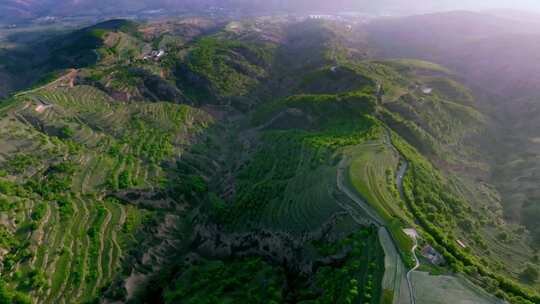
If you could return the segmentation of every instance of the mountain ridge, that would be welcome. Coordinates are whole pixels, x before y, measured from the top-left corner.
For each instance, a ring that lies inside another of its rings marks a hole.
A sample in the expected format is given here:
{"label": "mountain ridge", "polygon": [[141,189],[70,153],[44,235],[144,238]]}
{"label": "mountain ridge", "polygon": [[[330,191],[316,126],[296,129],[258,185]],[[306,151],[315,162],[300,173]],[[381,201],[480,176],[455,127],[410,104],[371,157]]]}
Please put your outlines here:
{"label": "mountain ridge", "polygon": [[[116,16],[124,14],[130,14],[143,11],[154,12],[173,10],[183,11],[216,8],[222,9],[226,8],[235,11],[243,11],[255,13],[262,11],[266,13],[287,12],[303,12],[320,13],[353,12],[381,14],[391,13],[392,14],[405,15],[462,9],[478,11],[498,8],[507,6],[505,2],[494,2],[490,4],[474,2],[467,5],[461,4],[457,5],[452,1],[441,1],[423,0],[404,6],[401,0],[387,0],[374,3],[370,1],[361,1],[341,0],[330,3],[326,1],[317,1],[297,0],[284,2],[279,0],[262,1],[232,0],[221,1],[211,0],[196,1],[192,0],[158,0],[154,1],[142,0],[136,2],[125,0],[120,0],[113,3],[109,1],[70,0],[66,1],[50,0],[4,0],[1,5],[0,17],[5,21],[13,22],[51,16],[84,16],[95,15]],[[513,9],[526,11],[530,10],[531,3],[515,1]],[[540,7],[534,7],[540,12]]]}
{"label": "mountain ridge", "polygon": [[[51,58],[60,58],[47,70],[64,75],[32,90],[22,91],[1,104],[0,209],[11,220],[0,225],[2,273],[0,290],[12,289],[11,299],[25,293],[40,303],[98,300],[173,303],[183,300],[222,299],[286,302],[314,301],[378,303],[408,297],[398,289],[410,277],[414,289],[428,302],[451,279],[457,286],[446,295],[474,302],[484,298],[486,291],[510,302],[531,304],[538,301],[534,283],[521,280],[522,267],[535,259],[526,229],[505,223],[498,193],[482,179],[487,169],[469,142],[485,134],[489,119],[478,109],[475,94],[460,83],[459,75],[440,65],[424,61],[376,59],[369,57],[374,46],[360,41],[349,43],[365,31],[340,21],[308,20],[295,21],[277,17],[233,21],[193,19],[140,23],[114,20],[51,39]],[[420,277],[404,273],[413,263],[413,241],[403,230],[415,228],[419,246],[430,246],[447,261],[442,266],[423,260],[421,270],[433,273],[431,285],[415,284]],[[347,193],[354,193],[375,211],[388,229],[386,237],[373,226],[364,208]],[[464,293],[462,277],[476,288]]]}

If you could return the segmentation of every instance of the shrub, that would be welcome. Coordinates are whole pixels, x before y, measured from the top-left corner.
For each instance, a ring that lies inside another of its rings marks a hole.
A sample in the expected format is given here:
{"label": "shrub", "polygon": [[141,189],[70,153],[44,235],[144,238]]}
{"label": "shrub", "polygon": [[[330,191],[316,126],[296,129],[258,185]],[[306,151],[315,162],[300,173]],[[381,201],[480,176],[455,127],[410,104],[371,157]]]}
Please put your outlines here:
{"label": "shrub", "polygon": [[68,126],[63,126],[59,131],[59,135],[58,137],[62,139],[69,139],[73,137],[75,133],[73,129]]}
{"label": "shrub", "polygon": [[38,221],[42,219],[45,213],[46,207],[47,206],[43,203],[40,203],[35,207],[31,216],[32,219],[36,221]]}

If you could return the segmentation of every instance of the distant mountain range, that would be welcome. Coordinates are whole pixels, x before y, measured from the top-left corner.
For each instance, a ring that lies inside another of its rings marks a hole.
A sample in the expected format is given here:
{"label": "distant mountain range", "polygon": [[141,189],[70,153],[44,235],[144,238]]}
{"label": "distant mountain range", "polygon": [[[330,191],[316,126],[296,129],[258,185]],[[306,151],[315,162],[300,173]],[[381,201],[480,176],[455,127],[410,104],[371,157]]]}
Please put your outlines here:
{"label": "distant mountain range", "polygon": [[487,13],[477,13],[461,11],[453,12],[430,14],[398,18],[381,19],[371,23],[368,27],[374,44],[379,45],[380,55],[391,58],[395,57],[418,58],[439,63],[461,72],[473,84],[488,88],[495,94],[514,98],[535,95],[540,85],[540,66],[531,63],[540,61],[540,16],[509,11],[505,13],[494,11]]}
{"label": "distant mountain range", "polygon": [[4,0],[0,5],[0,20],[5,21],[15,21],[23,19],[29,19],[42,17],[50,15],[56,16],[90,15],[94,14],[115,13],[120,13],[124,11],[134,11],[142,9],[151,5],[156,7],[163,5],[158,1],[149,1],[145,0],[139,1],[120,0],[112,2],[99,0],[95,1],[83,0],[68,0],[64,1],[52,0]]}
{"label": "distant mountain range", "polygon": [[[20,23],[22,29],[6,27],[0,50],[0,93],[8,93],[0,102],[0,299],[0,303],[195,303],[213,302],[276,303],[386,303],[405,299],[426,303],[540,303],[539,257],[540,181],[540,26],[535,16],[506,10],[478,13],[465,10],[400,17],[406,11],[432,8],[397,0],[365,6],[363,11],[384,14],[377,9],[385,6],[390,15],[364,22],[304,18],[240,16],[242,11],[264,13],[358,10],[350,0],[224,0],[218,1],[76,0],[0,0],[0,13],[14,19],[53,16],[86,16],[85,21],[111,19],[70,31],[72,17],[61,20],[50,29],[39,22]],[[114,18],[164,8],[169,15],[191,15],[146,22]],[[432,252],[422,261],[434,274],[405,272],[417,262],[415,243]],[[225,16],[194,17],[213,5],[225,9]],[[444,257],[443,269],[430,256]],[[490,300],[486,292],[502,298]]]}
{"label": "distant mountain range", "polygon": [[[464,81],[478,92],[478,102],[497,123],[495,130],[496,145],[488,143],[485,156],[493,153],[498,156],[493,159],[492,181],[499,187],[506,217],[514,221],[519,220],[530,228],[538,244],[540,244],[540,231],[537,227],[540,214],[540,206],[537,202],[540,195],[537,185],[540,168],[540,162],[537,157],[530,157],[539,151],[536,139],[540,125],[540,100],[539,96],[540,80],[540,28],[540,17],[534,14],[505,10],[483,14],[464,11],[421,15],[398,18],[382,18],[371,23],[366,27],[370,37],[370,45],[378,50],[377,56],[381,58],[416,58],[431,61],[446,66],[459,73]],[[523,176],[530,177],[531,183],[523,182]]]}
{"label": "distant mountain range", "polygon": [[157,9],[178,10],[193,10],[214,7],[221,7],[233,10],[243,10],[252,12],[263,11],[300,11],[305,12],[324,11],[331,12],[356,11],[376,13],[411,14],[460,9],[487,9],[501,7],[508,7],[526,9],[534,8],[540,10],[540,4],[531,3],[526,0],[516,0],[511,5],[503,1],[487,1],[478,0],[465,3],[456,3],[456,1],[442,0],[437,1],[431,0],[420,0],[412,2],[401,0],[383,0],[379,1],[357,0],[336,0],[332,1],[322,0],[119,0],[113,1],[103,0],[4,0],[0,4],[0,23],[12,22],[48,16],[68,16],[117,15]]}

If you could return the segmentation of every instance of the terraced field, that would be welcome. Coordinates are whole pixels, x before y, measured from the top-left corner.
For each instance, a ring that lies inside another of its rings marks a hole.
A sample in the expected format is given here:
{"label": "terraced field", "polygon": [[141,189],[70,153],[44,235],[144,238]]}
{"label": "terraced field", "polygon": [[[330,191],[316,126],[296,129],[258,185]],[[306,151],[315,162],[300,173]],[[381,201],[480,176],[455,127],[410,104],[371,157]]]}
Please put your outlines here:
{"label": "terraced field", "polygon": [[10,108],[0,122],[4,127],[0,132],[1,157],[0,164],[5,171],[0,179],[0,196],[14,203],[0,210],[2,225],[8,227],[8,234],[17,245],[7,254],[13,262],[2,270],[19,283],[16,287],[27,290],[37,303],[62,303],[89,302],[117,276],[124,257],[132,245],[133,234],[141,222],[138,218],[145,212],[137,207],[122,204],[108,196],[121,189],[152,189],[160,186],[160,181],[165,173],[161,165],[163,161],[178,158],[190,141],[186,134],[193,134],[206,127],[208,119],[184,106],[161,103],[131,105],[114,102],[101,92],[91,87],[80,86],[38,90],[18,97],[19,103]]}
{"label": "terraced field", "polygon": [[[61,227],[56,226],[54,221],[60,221],[56,207],[51,211],[49,220],[34,234],[43,234],[43,238],[33,254],[36,258],[28,267],[34,269],[40,269],[47,280],[47,289],[40,290],[36,295],[38,302],[53,303],[72,303],[76,301],[84,302],[92,299],[98,289],[105,285],[113,276],[112,271],[119,266],[122,249],[117,240],[125,221],[125,211],[123,206],[113,202],[98,202],[83,198],[74,198],[74,214],[67,222],[63,222]],[[46,251],[48,245],[57,250],[51,251]]]}
{"label": "terraced field", "polygon": [[[324,165],[314,170],[309,168],[309,162],[301,162],[297,166],[295,177],[286,185],[284,196],[282,200],[271,201],[263,212],[263,217],[261,223],[267,227],[274,227],[288,231],[298,232],[299,231],[311,231],[316,229],[329,219],[329,215],[342,211],[339,205],[335,205],[335,184],[336,166],[328,165]],[[305,174],[305,172],[310,172],[310,174]]]}
{"label": "terraced field", "polygon": [[405,218],[403,209],[404,205],[399,205],[400,200],[399,195],[395,186],[395,173],[399,163],[399,158],[393,150],[389,149],[387,144],[380,141],[376,141],[363,144],[350,149],[350,153],[352,159],[349,170],[349,176],[352,184],[366,199],[377,211],[380,216],[387,220],[394,217]]}
{"label": "terraced field", "polygon": [[[525,242],[526,230],[508,226],[503,229],[495,190],[488,191],[491,201],[476,195],[477,175],[465,183],[435,166],[460,169],[478,163],[466,143],[471,132],[482,131],[485,118],[473,108],[473,97],[446,69],[431,63],[412,60],[372,61],[363,47],[351,45],[350,34],[339,22],[311,21],[292,24],[280,18],[256,18],[247,22],[206,21],[195,18],[180,22],[138,24],[120,20],[109,21],[54,40],[61,48],[50,59],[64,68],[80,67],[49,83],[19,94],[0,105],[0,303],[154,303],[158,298],[167,303],[194,303],[247,302],[404,304],[419,303],[496,303],[455,273],[470,275],[474,283],[513,303],[536,304],[538,296],[517,280],[521,270],[503,262],[538,263]],[[445,267],[425,266],[421,269],[452,273],[446,276],[429,276],[419,272],[409,272],[413,242],[402,230],[411,226],[418,230],[420,245],[430,244],[446,258]],[[149,59],[145,55],[161,47],[168,49],[163,57]],[[515,234],[525,235],[520,241],[507,242]],[[462,249],[456,240],[465,240],[469,247]]]}
{"label": "terraced field", "polygon": [[347,149],[346,153],[350,155],[351,159],[350,165],[348,169],[350,186],[351,189],[355,189],[372,207],[386,224],[393,238],[399,247],[400,253],[409,264],[412,259],[410,252],[413,244],[411,239],[403,233],[403,229],[407,227],[410,220],[406,207],[400,197],[396,184],[396,174],[400,160],[398,154],[392,147],[387,138],[383,136],[380,140],[369,142]]}

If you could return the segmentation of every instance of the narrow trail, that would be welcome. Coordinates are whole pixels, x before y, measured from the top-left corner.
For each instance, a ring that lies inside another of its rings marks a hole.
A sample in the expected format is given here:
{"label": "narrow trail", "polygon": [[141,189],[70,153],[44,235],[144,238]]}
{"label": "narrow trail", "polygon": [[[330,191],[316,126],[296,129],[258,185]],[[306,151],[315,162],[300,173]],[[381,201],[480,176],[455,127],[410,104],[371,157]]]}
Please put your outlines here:
{"label": "narrow trail", "polygon": [[[385,222],[378,214],[354,189],[350,189],[346,182],[347,172],[350,160],[348,156],[343,156],[338,165],[336,177],[336,182],[338,190],[343,193],[365,213],[367,220],[360,220],[355,213],[359,212],[353,206],[349,206],[345,203],[337,202],[345,211],[349,213],[353,220],[360,225],[366,225],[366,221],[378,227],[380,231],[388,234],[396,251],[400,251]],[[402,155],[392,141],[390,130],[385,126],[384,142],[394,150],[399,156],[402,162],[398,169],[396,179],[396,183],[401,199],[404,199],[403,183],[403,179],[407,172],[409,167],[409,163],[406,158]],[[414,238],[415,244],[412,249],[412,253],[416,261],[416,266],[405,275],[410,295],[410,304],[416,304],[411,277],[411,273],[417,269],[420,265],[417,257],[415,251],[418,245],[416,238]],[[248,137],[255,132],[262,130],[273,124],[276,121],[284,116],[287,112],[280,112],[265,123],[246,132]],[[377,90],[377,98],[382,101],[383,92],[381,84]],[[405,264],[400,255],[399,259]]]}
{"label": "narrow trail", "polygon": [[[344,156],[338,165],[337,175],[336,177],[338,189],[345,194],[361,208],[375,225],[381,229],[384,229],[390,236],[390,232],[382,218],[378,215],[376,211],[371,208],[368,203],[357,194],[355,190],[349,189],[344,181],[346,170],[349,166],[348,165],[349,160],[347,156]],[[403,184],[403,179],[406,174],[409,167],[408,161],[403,156],[395,146],[392,141],[390,131],[385,127],[385,142],[395,150],[403,161],[398,170],[396,178],[396,184],[402,200],[404,199]],[[418,245],[416,237],[414,237],[415,244],[412,250],[413,257],[415,258],[416,263],[415,267],[410,270],[409,271],[406,276],[407,283],[410,295],[410,304],[416,304],[411,276],[412,272],[416,270],[420,265],[415,252]],[[392,237],[392,244],[399,253],[398,247]],[[353,218],[357,223],[358,221],[353,215]],[[350,212],[346,207],[345,210]]]}
{"label": "narrow trail", "polygon": [[18,97],[26,94],[33,93],[39,91],[43,89],[51,88],[60,83],[63,81],[69,81],[70,85],[72,84],[74,79],[77,75],[78,71],[77,69],[70,69],[67,73],[62,76],[61,76],[52,82],[49,83],[39,87],[26,91],[21,92],[15,95],[15,97]]}
{"label": "narrow trail", "polygon": [[413,286],[411,277],[412,273],[413,272],[420,267],[420,263],[419,260],[416,255],[416,250],[418,246],[417,238],[415,236],[414,238],[415,244],[412,249],[412,254],[415,260],[415,265],[412,269],[408,271],[406,276],[411,297],[411,304],[415,304],[415,298]]}
{"label": "narrow trail", "polygon": [[[403,179],[406,174],[409,167],[409,163],[407,159],[403,156],[392,140],[391,134],[389,129],[385,127],[385,137],[386,141],[399,156],[402,161],[403,161],[398,169],[396,179],[396,184],[400,197],[404,201],[405,199],[403,184]],[[416,254],[416,250],[418,246],[417,234],[415,230],[413,230],[414,232],[410,235],[414,240],[415,243],[411,251],[413,256],[415,260],[415,265],[412,269],[408,271],[406,276],[412,304],[416,304],[415,298],[414,289],[411,277],[412,273],[420,267],[420,263],[418,258]]]}
{"label": "narrow trail", "polygon": [[[384,229],[387,234],[391,235],[389,231],[384,222],[372,208],[354,191],[345,186],[344,179],[344,172],[348,167],[348,160],[345,156],[340,162],[338,166],[337,175],[337,183],[338,189],[344,193],[362,209],[370,218],[373,223],[380,229]],[[410,303],[415,304],[414,296],[412,290],[412,283],[408,274],[406,277],[409,288],[410,296]],[[392,238],[392,243],[398,253],[400,251]],[[354,216],[352,217],[356,222],[360,224]],[[416,248],[412,249],[415,250]]]}

